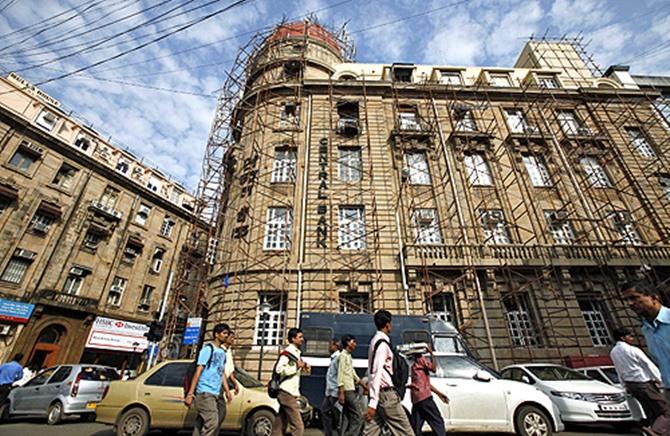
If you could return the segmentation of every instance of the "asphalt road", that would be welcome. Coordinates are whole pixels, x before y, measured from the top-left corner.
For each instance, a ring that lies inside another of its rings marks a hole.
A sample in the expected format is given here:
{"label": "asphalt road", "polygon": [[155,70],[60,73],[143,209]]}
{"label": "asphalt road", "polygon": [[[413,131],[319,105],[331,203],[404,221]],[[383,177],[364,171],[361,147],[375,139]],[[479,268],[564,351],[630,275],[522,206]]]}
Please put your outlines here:
{"label": "asphalt road", "polygon": [[[0,436],[115,436],[111,427],[96,423],[88,423],[73,421],[64,423],[57,426],[47,426],[42,419],[24,419],[20,420],[14,420],[4,424],[0,424]],[[614,428],[600,427],[584,427],[582,428],[575,428],[565,432],[560,433],[561,436],[584,436],[591,435],[606,436],[639,435],[639,432],[630,433],[620,432],[617,433]],[[318,436],[322,435],[322,431],[315,429],[309,429],[305,432],[305,436]],[[156,431],[149,434],[159,436],[160,432]],[[186,436],[190,432],[183,432],[179,435]]]}

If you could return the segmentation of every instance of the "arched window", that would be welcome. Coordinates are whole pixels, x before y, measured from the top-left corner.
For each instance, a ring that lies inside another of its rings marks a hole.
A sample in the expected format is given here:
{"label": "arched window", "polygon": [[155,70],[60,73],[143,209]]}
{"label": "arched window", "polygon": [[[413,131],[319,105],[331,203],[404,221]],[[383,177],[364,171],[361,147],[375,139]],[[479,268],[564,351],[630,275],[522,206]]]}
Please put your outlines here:
{"label": "arched window", "polygon": [[162,267],[164,253],[166,252],[162,249],[156,249],[156,250],[152,258],[151,267],[152,272],[157,273],[159,273]]}
{"label": "arched window", "polygon": [[37,341],[38,343],[51,344],[55,345],[65,336],[66,330],[63,326],[57,324],[53,324],[43,329],[39,336]]}

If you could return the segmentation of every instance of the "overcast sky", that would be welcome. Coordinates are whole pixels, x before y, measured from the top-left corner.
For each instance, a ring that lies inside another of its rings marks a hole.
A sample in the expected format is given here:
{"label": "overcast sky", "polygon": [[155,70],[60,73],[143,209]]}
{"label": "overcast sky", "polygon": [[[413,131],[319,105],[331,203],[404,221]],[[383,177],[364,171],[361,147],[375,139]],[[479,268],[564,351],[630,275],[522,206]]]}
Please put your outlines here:
{"label": "overcast sky", "polygon": [[[670,75],[670,0],[562,0],[550,1],[528,0],[364,0],[250,0],[185,31],[76,75],[44,84],[42,88],[107,135],[194,190],[197,183],[202,155],[215,109],[216,97],[238,48],[256,31],[267,28],[283,18],[294,19],[314,11],[320,22],[337,28],[346,23],[356,46],[358,62],[408,62],[433,64],[511,66],[528,37],[582,35],[596,61],[602,68],[619,63],[630,65],[632,74]],[[197,0],[0,0],[0,72],[15,71],[35,84],[114,56],[191,22],[230,5],[233,1]]]}

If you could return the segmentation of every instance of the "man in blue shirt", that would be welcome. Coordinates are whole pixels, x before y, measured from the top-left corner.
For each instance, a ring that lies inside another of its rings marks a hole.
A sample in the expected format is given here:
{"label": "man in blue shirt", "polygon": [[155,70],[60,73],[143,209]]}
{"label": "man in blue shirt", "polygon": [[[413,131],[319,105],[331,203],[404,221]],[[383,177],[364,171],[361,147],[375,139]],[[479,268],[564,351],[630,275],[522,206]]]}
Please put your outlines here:
{"label": "man in blue shirt", "polygon": [[11,361],[0,366],[0,405],[4,403],[11,390],[13,383],[21,379],[23,373],[23,369],[20,363],[24,356],[22,353],[17,353]]}
{"label": "man in blue shirt", "polygon": [[[226,352],[222,346],[231,331],[227,323],[216,324],[213,330],[213,341],[204,345],[200,351],[196,362],[197,366],[191,382],[189,391],[185,399],[185,404],[190,407],[194,403],[198,414],[192,436],[213,436],[218,434],[226,413],[226,401],[230,402],[232,399],[227,382],[224,378],[224,372],[226,357]],[[221,394],[222,385],[225,393],[225,399]]]}
{"label": "man in blue shirt", "polygon": [[325,436],[333,436],[334,425],[338,422],[339,414],[335,406],[338,400],[338,389],[337,380],[339,355],[340,357],[339,342],[337,339],[332,339],[329,350],[331,354],[329,367],[326,374],[326,385],[325,396],[321,408],[323,423],[323,427]]}
{"label": "man in blue shirt", "polygon": [[645,337],[649,351],[661,371],[662,381],[666,396],[670,401],[670,309],[662,305],[658,290],[649,285],[642,282],[624,284],[622,288],[623,297],[631,309],[643,319],[642,331]]}

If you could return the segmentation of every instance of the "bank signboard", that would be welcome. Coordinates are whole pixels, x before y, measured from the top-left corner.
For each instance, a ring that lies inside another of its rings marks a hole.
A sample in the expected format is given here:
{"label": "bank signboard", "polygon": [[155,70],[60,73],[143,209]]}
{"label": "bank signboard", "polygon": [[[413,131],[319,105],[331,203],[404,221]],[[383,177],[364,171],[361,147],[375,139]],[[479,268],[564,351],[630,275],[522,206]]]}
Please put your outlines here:
{"label": "bank signboard", "polygon": [[33,304],[25,303],[4,299],[0,299],[0,321],[7,321],[26,324],[28,322],[34,309],[35,305]]}
{"label": "bank signboard", "polygon": [[102,317],[97,317],[91,328],[85,347],[120,351],[141,352],[147,349],[148,345],[148,341],[144,334],[149,331],[149,327],[143,324],[120,320]]}

